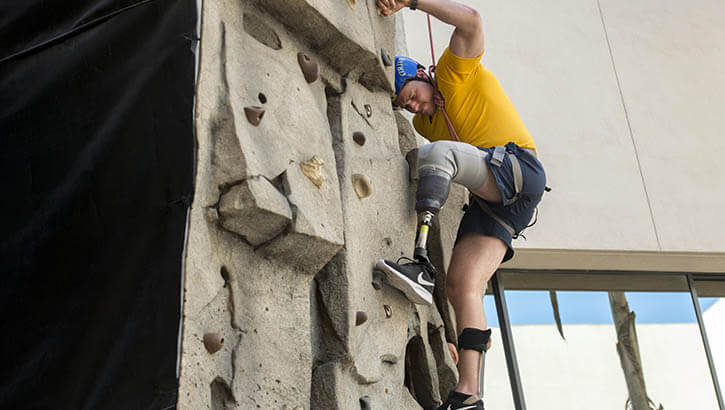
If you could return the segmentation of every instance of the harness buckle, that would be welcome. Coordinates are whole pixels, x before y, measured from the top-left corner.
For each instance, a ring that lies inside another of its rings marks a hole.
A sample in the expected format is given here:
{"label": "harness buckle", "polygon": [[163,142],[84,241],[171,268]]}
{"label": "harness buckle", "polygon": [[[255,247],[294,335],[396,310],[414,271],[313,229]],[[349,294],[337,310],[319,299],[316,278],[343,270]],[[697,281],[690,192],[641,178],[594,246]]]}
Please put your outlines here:
{"label": "harness buckle", "polygon": [[490,161],[491,164],[498,167],[501,167],[503,163],[504,157],[506,154],[506,147],[501,145],[495,147],[492,157]]}

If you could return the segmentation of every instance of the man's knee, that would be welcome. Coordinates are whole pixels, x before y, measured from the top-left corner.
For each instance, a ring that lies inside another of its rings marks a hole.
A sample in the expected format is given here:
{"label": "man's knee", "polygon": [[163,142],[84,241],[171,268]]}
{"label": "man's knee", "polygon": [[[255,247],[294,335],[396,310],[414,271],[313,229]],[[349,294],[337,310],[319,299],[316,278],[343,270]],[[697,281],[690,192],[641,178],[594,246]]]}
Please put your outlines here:
{"label": "man's knee", "polygon": [[449,276],[446,279],[446,292],[449,300],[456,302],[466,300],[475,300],[477,301],[481,300],[482,294],[481,295],[482,290],[479,286],[468,278],[457,279],[453,277]]}

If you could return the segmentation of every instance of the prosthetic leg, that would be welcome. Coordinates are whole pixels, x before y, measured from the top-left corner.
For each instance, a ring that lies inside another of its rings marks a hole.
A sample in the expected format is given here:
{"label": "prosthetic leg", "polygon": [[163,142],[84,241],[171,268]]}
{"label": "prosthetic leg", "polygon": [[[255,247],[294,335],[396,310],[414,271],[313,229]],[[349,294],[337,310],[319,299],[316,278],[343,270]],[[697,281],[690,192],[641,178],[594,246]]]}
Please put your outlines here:
{"label": "prosthetic leg", "polygon": [[433,170],[426,172],[422,170],[419,176],[418,186],[416,194],[416,203],[415,208],[418,214],[418,218],[420,222],[418,229],[418,236],[414,251],[414,259],[418,261],[429,261],[427,255],[427,240],[429,231],[433,218],[440,210],[447,199],[450,191],[451,178],[443,172]]}
{"label": "prosthetic leg", "polygon": [[[455,182],[474,190],[480,188],[487,179],[488,171],[485,159],[488,154],[468,144],[446,141],[440,141],[422,146],[418,153],[418,183],[415,208],[418,214],[419,223],[414,252],[414,260],[407,258],[400,258],[397,262],[381,259],[376,263],[376,269],[384,272],[389,283],[404,293],[411,302],[419,304],[431,304],[436,272],[428,257],[427,248],[428,235],[433,218],[437,215],[448,198],[451,183]],[[401,263],[400,259],[407,259],[409,263]]]}
{"label": "prosthetic leg", "polygon": [[[433,218],[440,210],[447,198],[450,188],[451,178],[436,172],[431,173],[425,173],[419,177],[418,189],[416,195],[416,210],[420,221],[413,255],[414,260],[407,258],[400,258],[397,262],[381,259],[376,264],[377,269],[384,272],[389,283],[394,287],[403,292],[412,303],[432,305],[433,297],[433,291],[435,284],[436,270],[428,258],[427,247],[428,236]],[[400,263],[401,259],[407,259],[410,263]]]}
{"label": "prosthetic leg", "polygon": [[423,258],[427,259],[427,253],[425,247],[428,231],[432,218],[438,213],[445,203],[450,192],[451,183],[455,182],[464,186],[470,190],[475,191],[484,184],[488,176],[488,168],[486,164],[487,153],[469,144],[447,141],[440,141],[421,146],[418,153],[418,183],[415,208],[418,213],[420,222],[414,256],[416,260]]}

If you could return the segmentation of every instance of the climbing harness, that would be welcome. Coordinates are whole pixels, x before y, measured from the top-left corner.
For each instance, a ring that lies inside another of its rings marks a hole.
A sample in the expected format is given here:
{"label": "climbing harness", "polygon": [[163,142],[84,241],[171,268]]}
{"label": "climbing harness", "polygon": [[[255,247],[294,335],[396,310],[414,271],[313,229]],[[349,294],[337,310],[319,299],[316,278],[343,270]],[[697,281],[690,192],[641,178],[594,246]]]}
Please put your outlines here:
{"label": "climbing harness", "polygon": [[[500,145],[495,147],[490,163],[492,165],[499,167],[503,166],[504,157],[508,156],[511,163],[514,182],[515,193],[512,198],[505,202],[503,206],[509,206],[519,199],[523,185],[523,175],[520,163],[517,157],[511,153],[508,153],[505,146]],[[534,156],[536,156],[535,151],[529,150]]]}
{"label": "climbing harness", "polygon": [[481,198],[475,195],[471,194],[470,197],[474,199],[479,206],[483,211],[497,222],[511,235],[513,239],[517,239],[519,235],[514,228],[495,213],[493,211],[487,203]]}
{"label": "climbing harness", "polygon": [[[495,146],[490,162],[492,166],[500,167],[504,164],[504,159],[507,155],[511,163],[514,182],[514,195],[502,205],[510,206],[522,197],[523,179],[523,172],[518,158],[512,153],[507,151],[506,146]],[[481,209],[508,231],[514,240],[521,236],[525,238],[522,234],[523,230],[536,224],[538,217],[538,207],[535,208],[536,215],[533,222],[522,229],[518,233],[511,225],[507,223],[492,210],[485,200],[475,195],[471,194],[471,198],[475,200]],[[533,149],[521,148],[536,157],[536,153]],[[548,193],[551,189],[547,185],[544,190]]]}

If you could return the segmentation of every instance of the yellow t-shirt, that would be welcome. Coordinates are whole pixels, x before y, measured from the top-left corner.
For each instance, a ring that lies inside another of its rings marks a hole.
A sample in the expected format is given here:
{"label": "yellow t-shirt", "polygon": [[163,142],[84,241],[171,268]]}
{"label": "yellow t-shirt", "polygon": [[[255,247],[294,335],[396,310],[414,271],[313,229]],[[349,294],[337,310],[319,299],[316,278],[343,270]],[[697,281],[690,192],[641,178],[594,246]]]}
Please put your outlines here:
{"label": "yellow t-shirt", "polygon": [[[461,141],[480,147],[488,148],[513,142],[522,147],[536,149],[533,139],[496,77],[480,63],[481,56],[473,58],[462,58],[454,55],[447,47],[436,66],[436,77],[439,90],[445,98],[446,111]],[[442,111],[438,110],[432,117],[420,114],[415,115],[413,122],[416,130],[431,141],[454,139],[449,133]]]}

